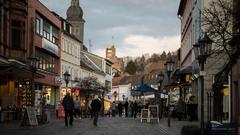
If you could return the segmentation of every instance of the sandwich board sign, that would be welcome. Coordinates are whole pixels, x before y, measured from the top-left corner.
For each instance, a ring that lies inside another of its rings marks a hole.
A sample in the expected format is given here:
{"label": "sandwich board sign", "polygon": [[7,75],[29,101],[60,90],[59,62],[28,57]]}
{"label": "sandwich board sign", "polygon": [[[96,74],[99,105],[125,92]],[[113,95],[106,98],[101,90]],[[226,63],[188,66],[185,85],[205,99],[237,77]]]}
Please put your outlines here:
{"label": "sandwich board sign", "polygon": [[159,112],[158,105],[150,105],[149,108],[149,116],[150,122],[155,122],[159,123]]}
{"label": "sandwich board sign", "polygon": [[31,126],[38,126],[38,120],[37,122],[36,112],[34,108],[35,107],[26,107],[26,111],[25,111],[22,123],[22,126],[28,125]]}
{"label": "sandwich board sign", "polygon": [[141,112],[141,122],[148,122],[149,116],[149,110],[147,109],[142,109]]}

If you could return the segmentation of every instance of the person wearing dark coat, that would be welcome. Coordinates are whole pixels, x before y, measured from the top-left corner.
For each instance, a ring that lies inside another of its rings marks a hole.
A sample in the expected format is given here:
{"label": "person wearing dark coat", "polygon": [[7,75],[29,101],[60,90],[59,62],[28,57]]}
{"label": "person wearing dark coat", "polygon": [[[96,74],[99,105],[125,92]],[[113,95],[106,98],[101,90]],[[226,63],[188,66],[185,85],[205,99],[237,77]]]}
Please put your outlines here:
{"label": "person wearing dark coat", "polygon": [[72,127],[73,123],[73,115],[74,105],[73,98],[69,95],[71,94],[67,93],[63,100],[63,105],[65,113],[65,125],[67,128],[68,124],[68,116],[70,116],[70,119],[69,123]]}
{"label": "person wearing dark coat", "polygon": [[133,108],[134,112],[133,110],[134,114],[134,118],[136,118],[138,111],[138,105],[136,101],[135,101],[133,105]]}
{"label": "person wearing dark coat", "polygon": [[122,111],[123,107],[122,109],[123,106],[121,102],[119,102],[118,107],[119,118],[120,117],[122,117]]}
{"label": "person wearing dark coat", "polygon": [[134,117],[134,103],[132,101],[130,104],[131,113],[131,117]]}
{"label": "person wearing dark coat", "polygon": [[101,104],[102,104],[100,99],[99,99],[97,95],[96,95],[94,99],[93,101],[92,99],[91,106],[94,119],[93,122],[94,126],[97,126],[98,117],[98,113],[99,113],[101,108]]}
{"label": "person wearing dark coat", "polygon": [[129,105],[127,100],[124,105],[125,109],[125,117],[128,117],[128,107]]}

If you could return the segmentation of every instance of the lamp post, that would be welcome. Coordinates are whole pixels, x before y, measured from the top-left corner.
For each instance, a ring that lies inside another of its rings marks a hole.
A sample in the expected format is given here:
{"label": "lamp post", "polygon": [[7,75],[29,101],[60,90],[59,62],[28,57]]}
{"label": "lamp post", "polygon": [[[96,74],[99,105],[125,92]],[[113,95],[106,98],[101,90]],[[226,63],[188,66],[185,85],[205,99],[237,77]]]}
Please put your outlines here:
{"label": "lamp post", "polygon": [[163,79],[164,81],[164,75],[161,71],[158,75],[159,79],[159,84],[160,84],[158,88],[158,89],[160,93],[160,105],[161,109],[160,107],[161,110],[160,115],[160,119],[162,116],[163,108],[162,103],[161,94],[164,92],[161,90]]}
{"label": "lamp post", "polygon": [[123,93],[122,98],[124,102],[125,99],[125,95]]}
{"label": "lamp post", "polygon": [[115,103],[116,102],[117,92],[115,90],[113,94],[114,98]]}
{"label": "lamp post", "polygon": [[201,68],[200,74],[201,84],[201,134],[204,135],[204,65],[208,56],[210,55],[212,46],[212,41],[208,36],[206,32],[203,37],[203,38],[200,39],[197,44],[194,44],[193,47],[196,59],[198,60],[200,68]]}
{"label": "lamp post", "polygon": [[66,93],[68,89],[68,84],[70,80],[70,76],[71,76],[68,72],[67,70],[63,75],[64,75],[64,79],[66,83]]}
{"label": "lamp post", "polygon": [[35,92],[35,81],[34,83],[35,74],[39,66],[39,59],[37,57],[33,56],[32,56],[28,58],[30,61],[30,67],[32,70],[32,87],[31,85],[32,92],[31,96],[32,102],[31,100],[31,105],[34,106],[34,102],[35,98],[34,100],[35,94],[34,96]]}
{"label": "lamp post", "polygon": [[[171,59],[167,60],[165,64],[164,63],[168,77],[168,84],[170,84],[170,77],[171,73],[173,70],[174,60],[173,62]],[[169,128],[171,124],[170,123],[170,90],[169,88],[168,95],[168,106],[169,106],[168,110],[169,108],[168,113],[168,126]]]}

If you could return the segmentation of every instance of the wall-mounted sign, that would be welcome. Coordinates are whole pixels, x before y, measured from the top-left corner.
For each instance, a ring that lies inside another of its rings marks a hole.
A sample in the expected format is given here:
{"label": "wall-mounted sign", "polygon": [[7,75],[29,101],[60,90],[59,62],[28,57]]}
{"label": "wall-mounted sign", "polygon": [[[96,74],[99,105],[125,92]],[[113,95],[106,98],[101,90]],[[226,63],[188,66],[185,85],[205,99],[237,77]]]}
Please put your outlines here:
{"label": "wall-mounted sign", "polygon": [[51,52],[52,53],[53,53],[58,56],[58,46],[52,43],[46,39],[44,38],[42,38],[42,47],[47,50]]}

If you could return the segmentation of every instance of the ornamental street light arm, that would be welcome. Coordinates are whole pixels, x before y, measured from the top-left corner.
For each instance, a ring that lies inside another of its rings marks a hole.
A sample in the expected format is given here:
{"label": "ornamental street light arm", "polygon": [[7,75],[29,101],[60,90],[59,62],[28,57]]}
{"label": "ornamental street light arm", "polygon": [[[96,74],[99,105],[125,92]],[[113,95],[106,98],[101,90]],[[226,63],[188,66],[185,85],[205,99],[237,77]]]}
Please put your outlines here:
{"label": "ornamental street light arm", "polygon": [[[204,65],[208,56],[209,57],[210,53],[211,54],[212,47],[212,43],[213,41],[208,37],[207,33],[204,33],[204,34],[203,38],[200,39],[197,44],[193,45],[195,56],[199,63],[199,65],[201,69],[201,71],[204,71]],[[202,75],[200,76],[201,82],[201,134],[204,135],[204,76]]]}

